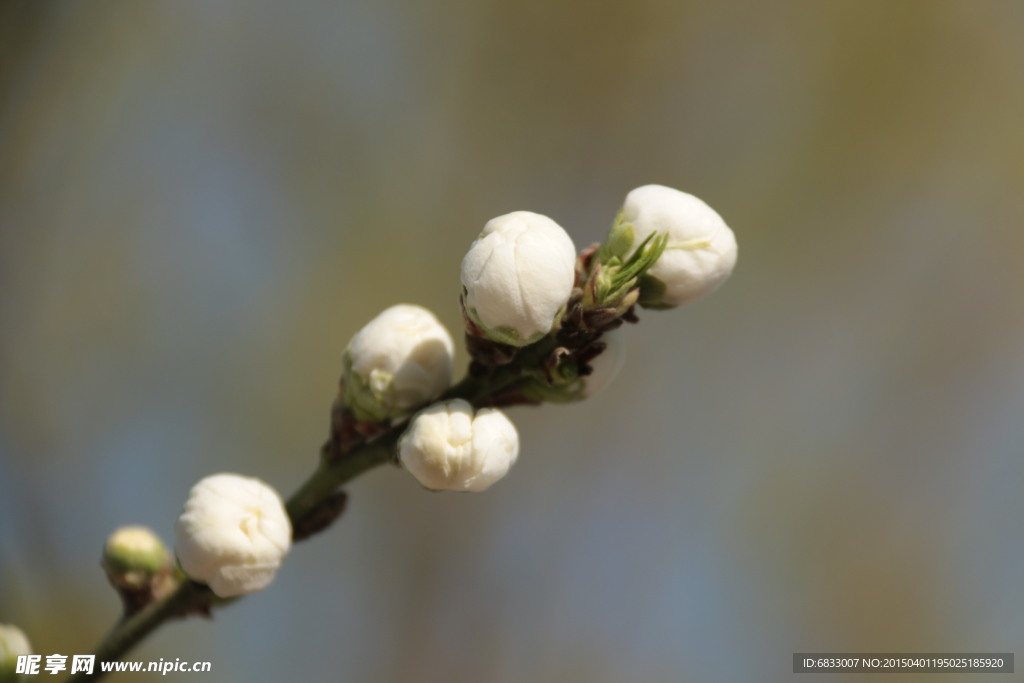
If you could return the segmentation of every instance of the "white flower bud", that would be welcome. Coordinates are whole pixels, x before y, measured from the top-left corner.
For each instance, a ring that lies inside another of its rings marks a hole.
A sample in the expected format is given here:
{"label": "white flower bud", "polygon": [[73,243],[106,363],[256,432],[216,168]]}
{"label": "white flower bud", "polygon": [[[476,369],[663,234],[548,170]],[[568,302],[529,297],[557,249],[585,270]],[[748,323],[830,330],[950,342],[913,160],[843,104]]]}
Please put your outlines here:
{"label": "white flower bud", "polygon": [[175,526],[177,557],[182,568],[191,579],[207,584],[219,597],[229,597],[259,591],[269,584],[290,547],[292,532],[290,521],[280,496],[274,489],[257,479],[234,474],[219,474],[205,477],[193,487]]}
{"label": "white flower bud", "polygon": [[518,211],[495,218],[488,222],[462,261],[461,272],[465,308],[471,319],[494,341],[521,347],[534,342],[547,335],[560,321],[575,281],[576,250],[570,237],[558,224],[546,216],[526,211]]}
{"label": "white flower bud", "polygon": [[429,310],[416,305],[400,304],[386,309],[358,332],[349,343],[344,356],[344,401],[362,421],[381,421],[403,415],[433,400],[451,385],[453,374],[454,343],[448,331]]}
{"label": "white flower bud", "polygon": [[17,656],[33,654],[30,643],[24,633],[17,627],[13,625],[0,624],[0,682],[15,681],[21,678],[16,673]]}
{"label": "white flower bud", "polygon": [[624,364],[626,355],[626,344],[624,332],[619,328],[605,333],[599,339],[606,344],[606,348],[597,356],[588,362],[593,371],[588,375],[582,377],[582,388],[580,393],[583,398],[591,397],[598,393],[611,383],[621,370]]}
{"label": "white flower bud", "polygon": [[503,412],[497,409],[485,408],[474,413],[472,406],[461,398],[433,405],[414,416],[408,428],[401,438],[398,446],[401,463],[424,487],[434,490],[483,491],[506,474],[518,457],[519,443],[517,429]]}
{"label": "white flower bud", "polygon": [[641,295],[641,304],[654,308],[670,308],[694,301],[714,291],[731,273],[737,259],[737,246],[734,234],[718,213],[697,197],[662,185],[647,185],[635,189],[627,195],[620,219],[623,225],[631,225],[634,231],[634,246],[653,233],[667,233],[669,237],[665,251],[647,272]]}

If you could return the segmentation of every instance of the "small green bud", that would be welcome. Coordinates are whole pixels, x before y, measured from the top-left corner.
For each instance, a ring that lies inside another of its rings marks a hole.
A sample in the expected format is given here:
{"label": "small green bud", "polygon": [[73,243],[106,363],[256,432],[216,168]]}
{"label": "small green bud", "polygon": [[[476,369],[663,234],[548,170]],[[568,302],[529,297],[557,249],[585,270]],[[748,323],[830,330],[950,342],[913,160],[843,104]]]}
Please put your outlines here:
{"label": "small green bud", "polygon": [[104,548],[103,565],[112,584],[118,588],[140,589],[149,585],[156,576],[166,571],[169,565],[169,558],[167,550],[160,538],[149,528],[142,526],[126,526],[117,530],[110,535]]}

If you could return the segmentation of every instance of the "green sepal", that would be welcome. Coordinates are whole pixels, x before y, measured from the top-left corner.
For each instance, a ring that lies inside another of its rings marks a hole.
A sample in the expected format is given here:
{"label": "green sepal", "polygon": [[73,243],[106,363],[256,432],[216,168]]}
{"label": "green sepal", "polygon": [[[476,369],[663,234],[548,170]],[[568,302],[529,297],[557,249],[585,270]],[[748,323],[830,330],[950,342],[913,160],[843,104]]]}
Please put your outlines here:
{"label": "green sepal", "polygon": [[644,274],[639,280],[639,298],[637,302],[641,307],[651,310],[667,310],[677,307],[662,301],[667,288],[664,282],[657,278],[648,274]]}
{"label": "green sepal", "polygon": [[522,396],[537,402],[567,403],[582,400],[583,379],[579,374],[579,367],[570,352],[564,348],[558,348],[547,357],[542,370],[536,370],[515,384],[516,389]]}
{"label": "green sepal", "polygon": [[[668,240],[668,233],[653,233],[645,238],[624,261],[619,255],[609,255],[620,246],[609,247],[607,258],[601,260],[601,249],[598,253],[598,262],[591,274],[592,281],[586,289],[585,304],[589,307],[603,307],[614,306],[619,302],[637,285],[638,281],[657,261],[665,250]],[[617,239],[610,235],[608,245]],[[633,227],[626,224],[631,235]]]}
{"label": "green sepal", "polygon": [[[517,331],[512,328],[504,326],[487,327],[479,317],[475,309],[465,306],[465,301],[463,297],[463,305],[467,314],[472,322],[486,338],[499,343],[516,347],[524,347],[535,343],[546,337],[551,331],[537,333],[527,338],[522,337]],[[551,329],[557,329],[561,323],[566,311],[565,304],[557,311]]]}
{"label": "green sepal", "polygon": [[115,532],[104,547],[103,566],[109,573],[121,575],[136,573],[151,576],[161,571],[168,565],[169,555],[161,540],[153,533],[149,547],[133,547],[115,543]]}
{"label": "green sepal", "polygon": [[621,260],[625,259],[630,252],[635,241],[635,230],[632,224],[625,221],[624,213],[621,209],[616,216],[605,243],[601,246],[597,253],[597,258],[599,262],[605,263],[614,258]]}
{"label": "green sepal", "polygon": [[577,377],[565,383],[552,384],[539,377],[531,377],[518,383],[516,387],[524,397],[539,402],[547,402],[564,404],[582,400],[583,379]]}
{"label": "green sepal", "polygon": [[343,357],[343,370],[344,386],[342,400],[360,422],[381,422],[393,417],[394,394],[392,385],[388,382],[386,390],[381,391],[373,388],[370,381],[353,370],[350,356],[347,350]]}

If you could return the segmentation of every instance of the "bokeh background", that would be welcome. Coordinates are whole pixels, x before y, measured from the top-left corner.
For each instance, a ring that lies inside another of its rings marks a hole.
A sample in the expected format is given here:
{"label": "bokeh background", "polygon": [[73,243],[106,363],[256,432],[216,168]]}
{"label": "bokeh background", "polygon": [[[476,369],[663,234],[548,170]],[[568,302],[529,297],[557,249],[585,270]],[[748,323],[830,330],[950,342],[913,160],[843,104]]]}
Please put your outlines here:
{"label": "bokeh background", "polygon": [[210,660],[219,682],[331,679],[362,682],[622,682],[826,680],[790,673],[795,651],[1024,651],[1024,419],[1024,5],[1016,0],[801,0],[789,2],[403,0],[278,3],[11,0],[0,8],[0,621],[21,624],[40,653],[87,653],[119,614],[98,564],[101,543],[118,524],[147,523],[167,539],[190,485],[210,472],[235,471],[262,477],[287,494],[312,470],[347,339],[379,310],[400,300],[426,305],[458,331],[458,266],[486,219],[519,208],[548,214],[565,226],[580,247],[602,238],[627,190],[653,181],[693,192],[713,205],[737,232],[741,256],[733,278],[709,300],[671,312],[649,312],[629,331],[630,357],[614,388],[584,404],[515,410],[524,450],[512,474],[485,495],[430,495],[397,468],[379,469],[350,485],[350,509],[331,531],[295,548],[271,589],[204,620],[169,624],[134,653],[135,659]]}

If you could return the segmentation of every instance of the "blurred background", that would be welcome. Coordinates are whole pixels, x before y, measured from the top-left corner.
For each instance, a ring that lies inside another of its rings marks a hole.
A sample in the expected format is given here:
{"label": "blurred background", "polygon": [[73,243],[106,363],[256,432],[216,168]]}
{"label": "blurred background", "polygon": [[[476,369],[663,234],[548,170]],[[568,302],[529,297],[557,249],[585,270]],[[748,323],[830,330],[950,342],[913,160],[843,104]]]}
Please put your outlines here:
{"label": "blurred background", "polygon": [[0,620],[18,623],[41,654],[89,652],[117,617],[120,606],[98,566],[101,544],[119,524],[149,524],[167,540],[191,484],[209,473],[231,471],[259,476],[289,494],[314,467],[347,339],[378,311],[399,301],[426,305],[456,332],[459,260],[487,219],[520,208],[551,215],[581,246],[602,239],[627,190],[651,182],[700,195],[734,227],[741,249],[736,273],[714,297],[672,312],[646,312],[629,332],[630,357],[613,388],[583,404],[514,410],[524,449],[512,474],[484,495],[429,494],[398,469],[379,469],[349,485],[350,508],[334,528],[294,549],[271,589],[202,620],[167,625],[131,656],[141,660],[209,660],[220,683],[335,678],[356,683],[857,680],[860,676],[793,676],[792,652],[1012,652],[1024,642],[1024,420],[1024,4],[1017,1],[878,0],[582,3],[554,0],[271,2],[64,2],[18,0],[0,5]]}

